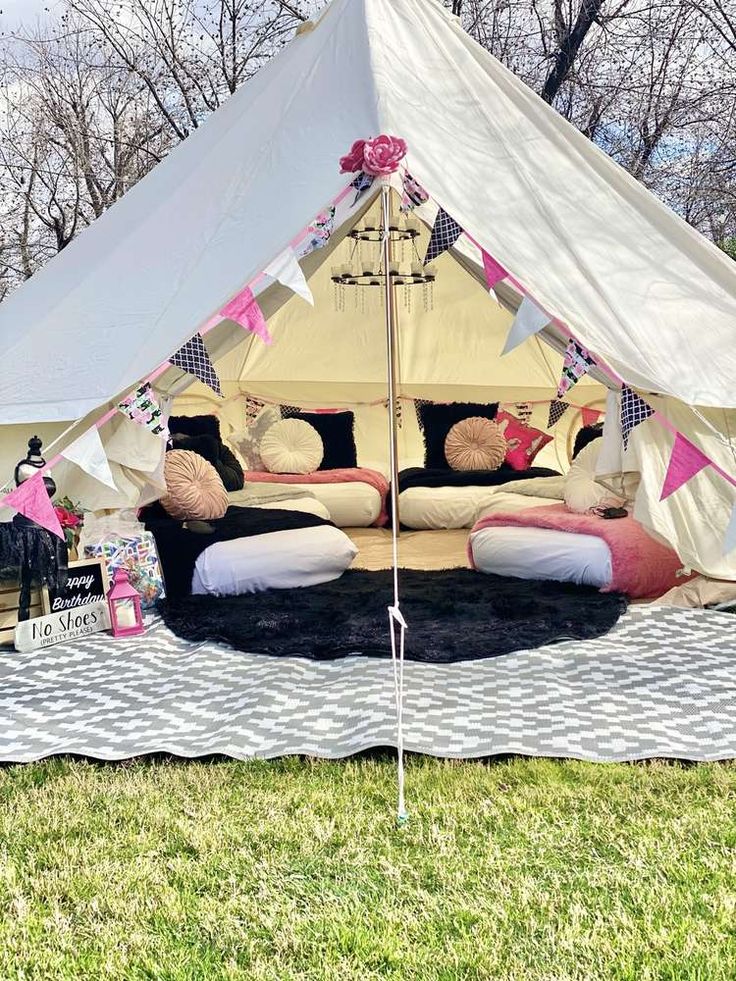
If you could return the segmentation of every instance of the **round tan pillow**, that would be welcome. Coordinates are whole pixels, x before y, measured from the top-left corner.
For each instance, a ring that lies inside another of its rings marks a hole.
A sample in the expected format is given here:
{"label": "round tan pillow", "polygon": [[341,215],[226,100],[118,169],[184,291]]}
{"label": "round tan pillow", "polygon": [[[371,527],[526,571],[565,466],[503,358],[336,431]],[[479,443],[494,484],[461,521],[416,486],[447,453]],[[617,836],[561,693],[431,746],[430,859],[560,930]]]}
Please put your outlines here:
{"label": "round tan pillow", "polygon": [[322,439],[316,429],[304,420],[292,418],[286,418],[272,425],[265,433],[260,444],[260,455],[266,469],[272,473],[293,474],[306,474],[314,472],[322,462],[324,451]]}
{"label": "round tan pillow", "polygon": [[499,424],[485,418],[476,416],[467,418],[457,423],[450,429],[445,442],[445,456],[451,468],[458,471],[495,470],[501,466],[508,448],[507,443]]}
{"label": "round tan pillow", "polygon": [[180,520],[210,520],[220,518],[225,514],[228,506],[228,496],[222,481],[213,465],[195,452],[186,450],[171,450],[165,454],[164,473],[167,490],[160,502],[169,515]]}

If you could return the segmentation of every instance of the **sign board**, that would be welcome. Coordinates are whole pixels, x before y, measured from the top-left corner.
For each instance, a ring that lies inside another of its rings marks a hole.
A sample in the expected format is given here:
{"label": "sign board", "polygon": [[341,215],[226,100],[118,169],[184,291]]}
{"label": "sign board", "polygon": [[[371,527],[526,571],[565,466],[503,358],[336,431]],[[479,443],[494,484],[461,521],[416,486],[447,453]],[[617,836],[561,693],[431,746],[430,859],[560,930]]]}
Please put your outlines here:
{"label": "sign board", "polygon": [[15,629],[14,639],[16,650],[23,653],[54,645],[61,642],[75,640],[84,636],[110,628],[109,611],[107,601],[100,602],[87,603],[77,608],[54,613],[18,623]]}
{"label": "sign board", "polygon": [[66,585],[58,589],[43,587],[43,602],[45,614],[61,612],[76,609],[86,604],[105,600],[108,589],[108,579],[104,559],[85,559],[69,563]]}

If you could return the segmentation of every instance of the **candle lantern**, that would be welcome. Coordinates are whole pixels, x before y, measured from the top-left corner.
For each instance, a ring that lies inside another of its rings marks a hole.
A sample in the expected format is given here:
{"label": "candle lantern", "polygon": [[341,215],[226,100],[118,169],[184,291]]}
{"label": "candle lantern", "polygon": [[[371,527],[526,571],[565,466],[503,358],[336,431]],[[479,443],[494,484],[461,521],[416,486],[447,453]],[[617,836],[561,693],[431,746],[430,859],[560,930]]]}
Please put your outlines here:
{"label": "candle lantern", "polygon": [[116,637],[121,637],[137,635],[144,631],[140,596],[136,589],[130,584],[127,571],[123,568],[117,568],[114,572],[112,586],[107,595],[112,633]]}

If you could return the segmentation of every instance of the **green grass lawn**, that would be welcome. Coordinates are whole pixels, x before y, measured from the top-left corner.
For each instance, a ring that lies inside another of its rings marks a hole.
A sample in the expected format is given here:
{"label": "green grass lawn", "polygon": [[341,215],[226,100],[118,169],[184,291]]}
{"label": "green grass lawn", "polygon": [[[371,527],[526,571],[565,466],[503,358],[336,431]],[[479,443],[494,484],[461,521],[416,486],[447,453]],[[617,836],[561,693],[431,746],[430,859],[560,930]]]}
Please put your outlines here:
{"label": "green grass lawn", "polygon": [[549,979],[736,979],[736,765],[599,765],[538,760],[454,764],[411,757],[406,771],[410,824],[398,830],[394,820],[395,768],[392,759],[381,756],[334,763],[288,760],[269,763],[143,761],[119,766],[63,761],[0,769],[0,978],[251,979]]}

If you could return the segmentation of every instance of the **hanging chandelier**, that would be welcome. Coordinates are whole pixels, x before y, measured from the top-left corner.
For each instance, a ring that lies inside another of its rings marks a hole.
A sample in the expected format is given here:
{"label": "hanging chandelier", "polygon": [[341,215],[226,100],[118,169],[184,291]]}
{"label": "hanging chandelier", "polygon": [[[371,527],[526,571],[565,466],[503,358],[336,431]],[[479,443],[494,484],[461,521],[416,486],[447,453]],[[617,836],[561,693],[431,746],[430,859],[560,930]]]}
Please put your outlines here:
{"label": "hanging chandelier", "polygon": [[[349,246],[348,261],[331,267],[331,279],[335,288],[335,307],[339,310],[346,310],[346,290],[350,288],[367,287],[385,287],[386,274],[383,258],[383,230],[378,221],[369,216],[355,225],[346,235]],[[434,264],[423,265],[417,250],[417,243],[420,233],[420,221],[413,216],[391,216],[389,222],[389,248],[388,275],[394,287],[403,288],[404,307],[411,309],[410,287],[423,286],[424,310],[433,308],[433,287],[436,277],[436,268]],[[356,294],[355,306],[365,310],[366,301],[362,296],[359,302]]]}

